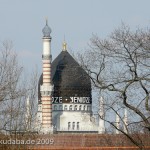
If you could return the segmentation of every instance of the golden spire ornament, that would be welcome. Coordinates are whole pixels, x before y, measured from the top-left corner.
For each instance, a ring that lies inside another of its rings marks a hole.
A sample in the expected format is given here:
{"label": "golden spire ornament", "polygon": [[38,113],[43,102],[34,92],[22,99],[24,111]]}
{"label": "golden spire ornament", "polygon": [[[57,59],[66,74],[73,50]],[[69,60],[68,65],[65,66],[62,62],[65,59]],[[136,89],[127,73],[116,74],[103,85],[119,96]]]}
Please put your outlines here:
{"label": "golden spire ornament", "polygon": [[63,45],[63,51],[67,51],[67,44],[64,40]]}

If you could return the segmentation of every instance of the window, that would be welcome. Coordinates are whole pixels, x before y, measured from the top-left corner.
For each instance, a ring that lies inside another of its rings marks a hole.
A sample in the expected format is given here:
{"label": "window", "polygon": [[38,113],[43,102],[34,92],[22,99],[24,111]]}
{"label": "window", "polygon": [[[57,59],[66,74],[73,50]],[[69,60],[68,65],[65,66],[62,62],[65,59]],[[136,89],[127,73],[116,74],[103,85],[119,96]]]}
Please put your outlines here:
{"label": "window", "polygon": [[75,122],[73,122],[72,124],[72,128],[74,131],[75,127]]}
{"label": "window", "polygon": [[68,122],[68,130],[70,130],[71,126],[71,122]]}
{"label": "window", "polygon": [[86,107],[85,104],[83,110],[86,110]]}
{"label": "window", "polygon": [[77,130],[79,130],[79,122],[77,122]]}
{"label": "window", "polygon": [[59,110],[62,110],[62,105],[59,105]]}
{"label": "window", "polygon": [[70,105],[69,108],[69,110],[72,110],[72,105]]}
{"label": "window", "polygon": [[75,105],[74,110],[77,110],[77,105]]}
{"label": "window", "polygon": [[54,110],[57,110],[57,105],[54,105]]}
{"label": "window", "polygon": [[67,105],[65,105],[64,108],[64,110],[67,110]]}
{"label": "window", "polygon": [[40,105],[39,107],[39,111],[42,111],[42,107]]}
{"label": "window", "polygon": [[80,111],[82,109],[82,105],[80,105],[79,108]]}
{"label": "window", "polygon": [[91,107],[89,106],[87,106],[87,110],[90,111]]}

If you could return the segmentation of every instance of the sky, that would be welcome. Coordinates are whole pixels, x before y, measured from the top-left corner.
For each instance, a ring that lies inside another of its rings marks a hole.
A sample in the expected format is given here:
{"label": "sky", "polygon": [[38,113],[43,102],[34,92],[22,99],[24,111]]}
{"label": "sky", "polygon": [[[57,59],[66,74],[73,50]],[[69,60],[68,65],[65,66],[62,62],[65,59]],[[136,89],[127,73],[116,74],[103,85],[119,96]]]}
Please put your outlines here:
{"label": "sky", "polygon": [[61,52],[62,48],[62,43],[64,40],[64,35],[66,41],[68,45],[68,51],[72,51],[74,53],[86,50],[92,34],[96,34],[100,37],[107,37],[113,30],[121,25],[121,21],[128,25],[133,29],[137,27],[143,27],[141,28],[149,27],[150,21],[150,0],[0,0],[0,43],[6,40],[10,40],[13,42],[14,48],[18,55],[20,63],[25,66],[25,69],[29,72],[37,66],[40,73],[42,66],[42,61],[41,57],[42,53],[42,29],[45,25],[45,18],[48,17],[48,23],[52,30],[51,36],[52,36],[52,52],[53,60]]}

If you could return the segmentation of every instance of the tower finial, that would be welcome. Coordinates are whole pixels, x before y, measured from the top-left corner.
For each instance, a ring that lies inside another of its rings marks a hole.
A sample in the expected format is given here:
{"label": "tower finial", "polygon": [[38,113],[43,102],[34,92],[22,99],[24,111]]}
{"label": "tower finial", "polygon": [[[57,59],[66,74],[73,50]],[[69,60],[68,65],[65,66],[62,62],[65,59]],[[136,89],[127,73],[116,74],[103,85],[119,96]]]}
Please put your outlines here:
{"label": "tower finial", "polygon": [[45,17],[46,23],[47,26],[48,24],[48,17]]}
{"label": "tower finial", "polygon": [[63,51],[67,51],[67,44],[64,40],[63,45]]}
{"label": "tower finial", "polygon": [[65,36],[64,34],[64,38],[63,47],[63,51],[67,51],[67,43],[65,41]]}
{"label": "tower finial", "polygon": [[65,41],[65,33],[64,35],[64,43]]}
{"label": "tower finial", "polygon": [[48,21],[47,17],[45,17],[46,23],[46,24],[42,31],[43,33],[43,37],[46,38],[51,38],[50,33],[51,35],[51,29],[48,25]]}

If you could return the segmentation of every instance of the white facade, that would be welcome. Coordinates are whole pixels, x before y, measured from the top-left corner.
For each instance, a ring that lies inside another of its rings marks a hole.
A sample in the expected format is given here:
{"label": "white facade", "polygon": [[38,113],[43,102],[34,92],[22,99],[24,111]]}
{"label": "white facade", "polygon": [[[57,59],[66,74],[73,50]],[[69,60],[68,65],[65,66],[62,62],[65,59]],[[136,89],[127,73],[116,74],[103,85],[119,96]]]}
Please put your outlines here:
{"label": "white facade", "polygon": [[[98,127],[96,124],[95,120],[92,115],[91,106],[91,104],[87,105],[81,104],[53,104],[52,119],[53,124],[53,128],[55,131],[64,132],[98,132]],[[39,106],[38,114],[37,118],[38,116],[39,125],[42,120],[42,117],[41,106]]]}

